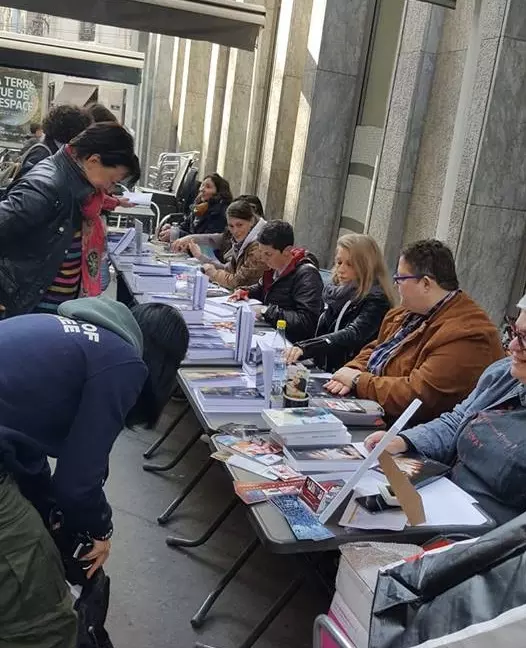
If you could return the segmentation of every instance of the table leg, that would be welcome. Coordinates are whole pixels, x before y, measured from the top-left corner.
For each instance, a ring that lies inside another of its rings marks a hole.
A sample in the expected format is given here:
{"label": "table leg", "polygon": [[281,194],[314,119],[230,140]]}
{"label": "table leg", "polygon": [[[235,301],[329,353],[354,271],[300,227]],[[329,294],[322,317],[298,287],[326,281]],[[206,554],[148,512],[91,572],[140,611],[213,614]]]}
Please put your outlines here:
{"label": "table leg", "polygon": [[208,595],[203,603],[191,620],[191,625],[195,628],[200,628],[203,624],[211,608],[229,583],[237,574],[243,566],[253,554],[260,544],[259,539],[255,539],[242,552],[231,567],[219,582],[215,589]]}
{"label": "table leg", "polygon": [[[287,605],[303,584],[304,580],[304,576],[297,576],[287,588],[276,602],[273,604],[264,617],[256,626],[249,635],[237,648],[251,648],[258,640],[273,621]],[[217,648],[197,642],[194,648]],[[198,625],[194,624],[195,616],[192,620],[193,627],[200,627],[202,622]]]}
{"label": "table leg", "polygon": [[210,457],[207,461],[184,488],[178,496],[157,519],[158,523],[162,525],[166,524],[173,513],[201,480],[206,473],[215,462],[216,461]]}
{"label": "table leg", "polygon": [[198,440],[199,440],[203,433],[202,428],[193,435],[171,461],[165,464],[143,464],[143,470],[150,472],[162,472],[170,470],[182,459]]}
{"label": "table leg", "polygon": [[153,454],[168,437],[175,430],[177,426],[187,413],[191,405],[187,404],[178,415],[172,423],[162,435],[142,454],[145,459],[150,459]]}
{"label": "table leg", "polygon": [[213,535],[237,505],[240,500],[236,496],[221,513],[217,517],[203,534],[199,537],[193,540],[171,536],[166,537],[166,545],[173,547],[181,547],[194,548],[202,545]]}

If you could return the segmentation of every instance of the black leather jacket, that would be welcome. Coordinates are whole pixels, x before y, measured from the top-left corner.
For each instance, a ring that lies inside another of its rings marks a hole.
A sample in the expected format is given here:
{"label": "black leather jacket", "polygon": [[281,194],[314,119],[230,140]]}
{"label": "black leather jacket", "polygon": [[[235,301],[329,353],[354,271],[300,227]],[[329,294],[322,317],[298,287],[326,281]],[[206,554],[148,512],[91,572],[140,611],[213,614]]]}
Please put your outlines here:
{"label": "black leather jacket", "polygon": [[316,257],[310,253],[300,249],[294,251],[294,259],[291,264],[278,278],[274,279],[272,270],[266,270],[259,283],[248,288],[249,298],[259,299],[267,308],[263,316],[264,320],[275,328],[278,320],[283,319],[287,323],[286,336],[289,341],[294,342],[314,334],[318,320],[323,307],[322,295],[323,283],[318,267],[318,263]]}
{"label": "black leather jacket", "polygon": [[6,308],[5,317],[31,312],[39,303],[56,276],[75,232],[82,224],[82,204],[94,190],[78,166],[62,148],[54,155],[42,161],[11,188],[7,196],[0,204],[0,303]]}
{"label": "black leather jacket", "polygon": [[323,370],[331,372],[343,366],[355,356],[367,344],[376,338],[384,317],[391,306],[388,298],[379,287],[376,287],[362,299],[349,304],[340,320],[338,330],[335,330],[337,320],[329,318],[327,310],[321,315],[316,333],[318,337],[296,343],[303,351],[303,359],[312,358],[316,365]]}

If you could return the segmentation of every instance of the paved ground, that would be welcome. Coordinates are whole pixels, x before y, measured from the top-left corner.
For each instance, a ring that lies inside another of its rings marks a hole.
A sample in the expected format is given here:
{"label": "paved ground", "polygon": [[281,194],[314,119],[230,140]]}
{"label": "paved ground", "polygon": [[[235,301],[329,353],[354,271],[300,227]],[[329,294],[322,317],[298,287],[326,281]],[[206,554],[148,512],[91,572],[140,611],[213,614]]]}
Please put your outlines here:
{"label": "paved ground", "polygon": [[[255,536],[240,506],[206,545],[197,549],[173,550],[164,544],[168,532],[194,537],[199,534],[231,495],[231,485],[221,466],[214,466],[197,489],[183,505],[165,529],[157,524],[156,517],[177,494],[186,480],[206,459],[208,447],[200,441],[171,474],[155,475],[142,471],[142,452],[157,435],[152,432],[125,431],[118,439],[111,457],[110,477],[106,490],[114,510],[115,532],[112,555],[106,568],[113,581],[108,629],[116,648],[192,648],[196,640],[220,648],[236,648],[294,576],[296,564],[288,557],[270,555],[259,549],[217,602],[202,630],[196,633],[188,622],[208,593],[242,549]],[[316,614],[328,610],[328,597],[317,583],[309,582],[256,644],[256,648],[311,648],[311,624]],[[191,413],[173,436],[156,456],[156,460],[167,459],[197,424]],[[171,417],[178,406],[171,403],[166,415]]]}

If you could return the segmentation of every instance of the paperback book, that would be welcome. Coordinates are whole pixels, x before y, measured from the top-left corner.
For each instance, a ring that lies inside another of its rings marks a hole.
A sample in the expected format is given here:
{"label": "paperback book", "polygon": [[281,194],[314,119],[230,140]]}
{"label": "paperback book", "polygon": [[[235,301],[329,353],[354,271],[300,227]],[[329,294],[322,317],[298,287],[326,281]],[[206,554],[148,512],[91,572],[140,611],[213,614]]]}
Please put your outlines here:
{"label": "paperback book", "polygon": [[273,465],[282,461],[281,447],[271,442],[262,439],[242,440],[235,436],[227,435],[217,435],[213,438],[219,445],[223,446],[233,453],[258,461],[263,464],[269,466]]}
{"label": "paperback book", "polygon": [[236,493],[245,504],[249,505],[267,501],[273,496],[286,494],[295,495],[299,494],[305,481],[305,477],[301,477],[285,482],[276,482],[272,481],[262,482],[246,482],[234,481],[234,489]]}
{"label": "paperback book", "polygon": [[309,407],[305,408],[272,409],[263,411],[262,415],[265,421],[268,422],[272,430],[278,432],[278,434],[298,432],[302,434],[309,432],[337,431],[345,428],[340,420],[332,414],[322,408],[314,407]]}
{"label": "paperback book", "polygon": [[[391,457],[400,470],[405,473],[409,480],[416,488],[420,488],[450,473],[451,467],[436,461],[427,458],[416,453],[405,453],[400,455],[396,455]],[[376,465],[373,469],[383,474],[383,472],[380,466]]]}
{"label": "paperback book", "polygon": [[284,447],[283,451],[285,458],[285,462],[295,470],[302,472],[340,472],[357,470],[365,459],[365,456],[359,452],[353,444],[339,447],[328,447],[308,448],[304,449],[298,448],[290,448]]}

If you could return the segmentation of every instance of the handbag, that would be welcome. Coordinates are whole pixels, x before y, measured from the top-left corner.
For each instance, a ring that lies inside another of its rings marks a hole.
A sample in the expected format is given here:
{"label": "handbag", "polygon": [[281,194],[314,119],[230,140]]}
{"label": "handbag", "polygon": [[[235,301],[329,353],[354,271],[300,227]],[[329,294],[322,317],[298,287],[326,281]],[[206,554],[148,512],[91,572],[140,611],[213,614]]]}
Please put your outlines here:
{"label": "handbag", "polygon": [[414,562],[401,564],[379,573],[372,607],[368,648],[446,647],[451,648],[489,648],[497,645],[501,648],[510,648],[524,644],[526,625],[526,513],[468,543],[458,543],[437,552],[426,553]]}

